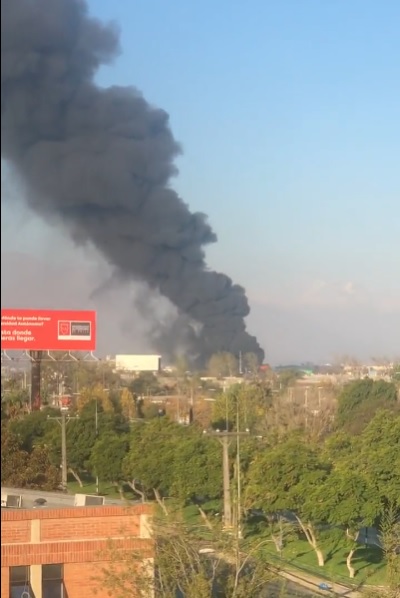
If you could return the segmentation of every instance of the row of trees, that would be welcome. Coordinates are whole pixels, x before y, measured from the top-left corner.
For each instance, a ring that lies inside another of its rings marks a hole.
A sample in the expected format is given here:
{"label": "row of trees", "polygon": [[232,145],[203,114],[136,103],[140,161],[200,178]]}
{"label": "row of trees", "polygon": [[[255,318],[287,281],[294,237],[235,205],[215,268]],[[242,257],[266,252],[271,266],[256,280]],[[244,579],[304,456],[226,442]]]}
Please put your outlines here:
{"label": "row of trees", "polygon": [[[263,525],[257,532],[272,541],[279,553],[292,534],[305,538],[314,552],[316,562],[323,568],[327,557],[324,542],[325,533],[342,534],[347,546],[347,565],[350,578],[355,576],[354,556],[362,527],[381,525],[390,518],[393,528],[400,513],[400,412],[396,386],[392,383],[362,380],[347,385],[338,399],[336,410],[326,426],[320,427],[318,434],[300,418],[295,426],[278,425],[279,420],[287,423],[284,400],[259,381],[234,387],[216,397],[213,403],[211,429],[231,432],[248,430],[248,434],[242,437],[239,456],[235,442],[231,444],[230,459],[231,477],[241,482],[241,515],[243,522],[253,510],[263,510]],[[131,417],[136,397],[128,388],[111,392],[98,385],[82,390],[77,406],[78,417],[67,425],[67,449],[70,472],[79,482],[83,474],[90,474],[114,485],[123,496],[128,487],[141,500],[155,499],[166,513],[171,496],[177,506],[196,505],[203,520],[210,529],[214,520],[209,505],[214,500],[214,511],[219,511],[222,494],[222,451],[215,434],[207,434],[199,425],[184,426],[150,411],[141,418]],[[48,416],[55,411],[46,409],[32,414],[8,413],[2,421],[2,483],[17,486],[56,488],[59,482],[59,464],[61,460],[61,436],[59,427]]]}

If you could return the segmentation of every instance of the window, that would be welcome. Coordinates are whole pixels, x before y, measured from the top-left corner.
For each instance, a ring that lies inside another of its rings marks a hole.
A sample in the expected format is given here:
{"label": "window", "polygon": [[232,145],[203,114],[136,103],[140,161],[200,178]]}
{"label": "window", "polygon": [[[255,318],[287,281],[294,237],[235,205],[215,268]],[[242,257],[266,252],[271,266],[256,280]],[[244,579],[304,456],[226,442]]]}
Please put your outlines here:
{"label": "window", "polygon": [[29,566],[18,566],[10,568],[10,598],[35,598],[31,588],[30,583],[30,570]]}
{"label": "window", "polygon": [[50,565],[42,565],[42,598],[67,598],[63,580],[63,564],[54,564]]}

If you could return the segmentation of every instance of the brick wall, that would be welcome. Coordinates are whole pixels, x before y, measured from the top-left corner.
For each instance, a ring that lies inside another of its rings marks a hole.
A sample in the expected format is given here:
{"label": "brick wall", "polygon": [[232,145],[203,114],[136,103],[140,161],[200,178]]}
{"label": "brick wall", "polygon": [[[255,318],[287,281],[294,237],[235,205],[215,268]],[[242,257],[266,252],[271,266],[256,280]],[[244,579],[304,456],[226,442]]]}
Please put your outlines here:
{"label": "brick wall", "polygon": [[30,542],[31,526],[30,521],[8,521],[6,525],[3,528],[3,520],[2,518],[1,535],[1,544],[6,543],[13,543]]}
{"label": "brick wall", "polygon": [[103,588],[101,582],[101,570],[107,564],[103,562],[96,562],[94,563],[83,563],[79,565],[74,563],[70,563],[64,566],[64,574],[66,590],[69,598],[74,597],[82,596],[82,581],[85,580],[85,593],[87,598],[94,596],[97,598],[109,598],[110,594],[109,591]]}
{"label": "brick wall", "polygon": [[9,581],[8,568],[2,566],[1,569],[1,598],[8,598],[9,594]]}
{"label": "brick wall", "polygon": [[98,517],[92,517],[83,519],[71,518],[65,518],[58,521],[52,520],[45,520],[41,521],[41,541],[46,541],[63,540],[73,538],[107,538],[122,536],[139,536],[139,516],[131,517],[124,515],[120,516]]}
{"label": "brick wall", "polygon": [[146,559],[153,555],[152,543],[148,533],[147,519],[151,514],[151,505],[136,505],[129,507],[109,506],[65,508],[61,509],[15,510],[1,512],[1,542],[2,582],[1,598],[8,598],[8,567],[21,565],[64,564],[64,578],[69,598],[80,598],[85,595],[90,595],[96,586],[98,598],[105,598],[109,595],[99,585],[94,578],[99,578],[99,572],[110,556],[109,543],[111,538],[114,548],[139,551]]}

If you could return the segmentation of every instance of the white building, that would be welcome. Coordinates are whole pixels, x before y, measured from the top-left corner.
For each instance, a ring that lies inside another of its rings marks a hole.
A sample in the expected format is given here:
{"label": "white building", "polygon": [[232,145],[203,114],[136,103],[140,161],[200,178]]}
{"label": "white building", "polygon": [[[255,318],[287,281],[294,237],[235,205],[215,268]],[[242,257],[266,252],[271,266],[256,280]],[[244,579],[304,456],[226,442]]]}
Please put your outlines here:
{"label": "white building", "polygon": [[159,372],[161,368],[161,355],[128,355],[116,355],[115,360],[115,367],[117,371],[129,373],[150,372]]}

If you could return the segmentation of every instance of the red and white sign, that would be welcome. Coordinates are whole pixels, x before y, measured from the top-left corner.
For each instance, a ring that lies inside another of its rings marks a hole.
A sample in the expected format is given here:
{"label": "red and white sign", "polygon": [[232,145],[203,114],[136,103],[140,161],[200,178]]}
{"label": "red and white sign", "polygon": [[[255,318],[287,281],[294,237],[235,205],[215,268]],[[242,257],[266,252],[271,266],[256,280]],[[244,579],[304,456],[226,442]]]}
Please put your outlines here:
{"label": "red and white sign", "polygon": [[1,309],[1,350],[47,350],[58,351],[62,350],[71,351],[94,351],[96,347],[96,312],[92,311],[28,310],[11,309]]}

